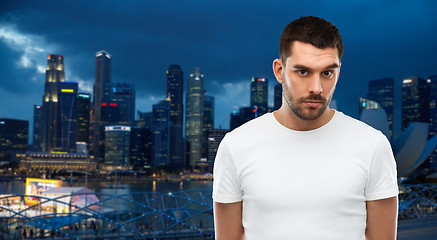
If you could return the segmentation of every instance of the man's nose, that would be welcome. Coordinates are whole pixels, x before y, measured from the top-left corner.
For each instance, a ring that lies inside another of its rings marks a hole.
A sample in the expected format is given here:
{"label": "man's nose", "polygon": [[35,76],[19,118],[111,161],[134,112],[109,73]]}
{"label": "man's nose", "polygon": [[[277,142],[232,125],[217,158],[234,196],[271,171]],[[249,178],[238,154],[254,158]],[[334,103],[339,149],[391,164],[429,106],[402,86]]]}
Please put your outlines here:
{"label": "man's nose", "polygon": [[309,87],[308,91],[311,93],[318,94],[322,93],[323,90],[322,85],[321,79],[320,76],[316,75],[310,79]]}

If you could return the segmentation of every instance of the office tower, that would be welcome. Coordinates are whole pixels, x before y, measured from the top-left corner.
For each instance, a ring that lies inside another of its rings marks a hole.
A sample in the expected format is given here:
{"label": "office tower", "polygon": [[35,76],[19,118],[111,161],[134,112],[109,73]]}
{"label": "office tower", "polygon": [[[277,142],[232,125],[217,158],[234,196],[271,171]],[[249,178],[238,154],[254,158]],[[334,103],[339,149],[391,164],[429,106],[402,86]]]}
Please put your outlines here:
{"label": "office tower", "polygon": [[42,150],[49,152],[53,150],[58,150],[70,152],[74,152],[76,148],[77,100],[76,96],[78,87],[78,83],[69,82],[65,82],[64,75],[64,58],[60,55],[48,55],[45,88],[43,99],[43,111],[42,140],[43,146]]}
{"label": "office tower", "polygon": [[373,80],[369,81],[369,86],[367,98],[370,100],[376,101],[385,111],[387,116],[391,138],[393,136],[394,120],[394,78],[384,78],[382,79]]}
{"label": "office tower", "polygon": [[154,148],[153,167],[162,166],[170,164],[170,133],[171,129],[170,112],[170,101],[166,100],[162,100],[157,104],[153,104],[153,140]]}
{"label": "office tower", "polygon": [[28,146],[28,134],[29,122],[24,120],[11,119],[7,118],[1,118],[0,121],[0,162],[9,162],[12,154],[18,152],[23,152],[27,150]]}
{"label": "office tower", "polygon": [[55,146],[55,142],[57,134],[56,131],[56,126],[55,126],[58,114],[58,82],[64,82],[65,78],[64,67],[64,60],[62,55],[56,55],[52,54],[48,56],[46,72],[46,79],[44,87],[43,103],[42,126],[42,151],[51,151]]}
{"label": "office tower", "polygon": [[[429,138],[431,138],[437,135],[437,75],[431,75],[428,80],[430,87],[430,109],[429,130]],[[429,166],[429,172],[432,173],[437,172],[437,147],[430,155],[426,161],[428,162]]]}
{"label": "office tower", "polygon": [[213,171],[214,163],[218,148],[219,145],[222,140],[227,132],[229,132],[227,130],[219,129],[210,129],[208,133],[208,145],[207,150],[208,148],[207,162],[209,163],[209,167],[208,171],[211,172]]}
{"label": "office tower", "polygon": [[250,91],[250,106],[256,110],[255,118],[260,116],[268,112],[268,79],[266,78],[253,77],[251,82]]}
{"label": "office tower", "polygon": [[282,105],[282,84],[279,83],[275,85],[274,90],[274,110],[278,110]]}
{"label": "office tower", "polygon": [[121,126],[117,125],[115,126],[105,126],[105,164],[107,169],[125,169],[130,168],[130,150],[131,126]]}
{"label": "office tower", "polygon": [[410,123],[415,122],[422,122],[429,123],[429,108],[430,104],[429,91],[429,84],[426,80],[419,77],[411,77],[407,78],[404,78],[402,84],[402,130],[406,129]]}
{"label": "office tower", "polygon": [[[108,95],[104,97],[107,98],[107,102],[102,102],[101,106],[114,106],[117,112],[117,117],[118,119],[116,124],[121,125],[133,125],[135,121],[135,91],[134,86],[126,83],[111,83],[106,85],[110,87],[110,91],[104,93]],[[109,120],[102,117],[101,121],[106,122]]]}
{"label": "office tower", "polygon": [[204,93],[203,86],[204,76],[200,69],[201,68],[195,68],[192,72],[189,77],[187,88],[186,101],[186,123],[185,130],[186,138],[188,146],[188,162],[189,166],[194,167],[197,161],[199,161],[202,156],[202,150],[204,110]]}
{"label": "office tower", "polygon": [[42,113],[43,115],[42,106],[40,105],[34,105],[34,109],[33,126],[33,142],[32,147],[33,151],[42,151]]}
{"label": "office tower", "polygon": [[231,131],[240,126],[241,125],[241,121],[240,116],[238,111],[233,111],[230,115],[230,131]]}
{"label": "office tower", "polygon": [[185,147],[184,149],[185,143],[183,137],[183,127],[180,125],[175,125],[172,123],[170,123],[170,165],[174,167],[181,167],[186,165],[185,160]]}
{"label": "office tower", "polygon": [[170,100],[170,110],[171,108],[170,117],[172,124],[183,126],[183,84],[184,80],[183,76],[183,72],[180,65],[172,64],[166,72],[167,76],[167,96]]}
{"label": "office tower", "polygon": [[95,160],[99,162],[99,163],[103,163],[104,155],[104,125],[101,118],[102,114],[101,110],[102,104],[105,100],[104,98],[105,94],[105,90],[109,89],[105,86],[111,82],[111,55],[104,51],[96,52],[95,73],[95,80],[93,92],[93,121],[91,125],[92,132],[93,136],[93,141],[90,147]]}
{"label": "office tower", "polygon": [[208,131],[214,128],[214,115],[215,103],[215,99],[213,96],[205,95],[204,98],[204,112],[203,141],[203,145],[202,149],[203,149],[202,157],[206,158],[208,155]]}
{"label": "office tower", "polygon": [[80,93],[77,96],[77,116],[78,114],[77,121],[77,142],[84,143],[86,144],[86,148],[88,148],[90,141],[90,113],[91,99],[90,94]]}
{"label": "office tower", "polygon": [[138,169],[136,170],[148,168],[151,166],[152,152],[152,131],[151,129],[136,127],[131,128],[130,158],[130,162],[132,165],[133,169]]}

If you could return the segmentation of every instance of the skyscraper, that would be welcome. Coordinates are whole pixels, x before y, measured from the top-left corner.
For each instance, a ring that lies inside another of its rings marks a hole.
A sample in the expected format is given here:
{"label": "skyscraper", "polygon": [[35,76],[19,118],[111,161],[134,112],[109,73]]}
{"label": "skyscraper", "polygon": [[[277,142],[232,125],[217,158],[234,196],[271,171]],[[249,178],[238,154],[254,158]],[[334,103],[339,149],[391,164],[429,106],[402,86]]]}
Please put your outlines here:
{"label": "skyscraper", "polygon": [[104,126],[101,121],[102,112],[101,111],[102,103],[106,100],[104,99],[105,93],[105,86],[111,82],[111,55],[104,51],[100,51],[96,53],[95,76],[95,80],[93,94],[93,121],[91,125],[93,136],[93,142],[90,148],[93,154],[96,161],[103,163],[104,155]]}
{"label": "skyscraper", "polygon": [[[111,89],[109,94],[109,98],[108,105],[113,105],[117,107],[118,115],[118,124],[125,125],[133,125],[135,121],[135,91],[134,86],[126,83],[110,83]],[[102,122],[107,120],[102,118]]]}
{"label": "skyscraper", "polygon": [[376,101],[381,107],[385,110],[389,124],[390,136],[393,136],[394,118],[394,78],[384,78],[382,79],[373,80],[369,81],[369,89],[367,97],[370,100]]}
{"label": "skyscraper", "polygon": [[65,82],[64,63],[64,59],[62,55],[49,54],[47,62],[46,79],[43,100],[42,129],[42,150],[49,152],[53,150],[59,150],[73,152],[76,150],[76,131],[77,111],[76,107],[77,101],[76,97],[78,85],[77,83],[69,83]]}
{"label": "skyscraper", "polygon": [[184,80],[183,76],[183,72],[180,65],[172,64],[167,71],[167,96],[170,100],[170,108],[171,110],[170,115],[170,119],[173,124],[183,126],[183,84]]}
{"label": "skyscraper", "polygon": [[189,77],[187,88],[186,101],[186,129],[185,131],[188,147],[189,166],[193,167],[195,166],[197,161],[199,161],[202,156],[203,125],[204,117],[204,93],[203,86],[204,76],[200,69],[201,68],[195,68],[192,72]]}
{"label": "skyscraper", "polygon": [[91,99],[90,94],[80,93],[77,96],[77,112],[78,116],[77,127],[77,142],[87,143],[86,144],[88,148],[89,147],[90,139],[90,113]]}
{"label": "skyscraper", "polygon": [[16,152],[23,152],[27,150],[28,144],[28,132],[29,122],[24,120],[10,119],[6,118],[2,118],[0,121],[0,162],[10,162],[11,153]]}
{"label": "skyscraper", "polygon": [[203,141],[203,145],[202,149],[203,149],[202,157],[206,158],[208,155],[208,134],[210,130],[214,129],[214,115],[215,103],[215,99],[213,96],[205,95],[204,98],[204,114]]}
{"label": "skyscraper", "polygon": [[251,82],[250,91],[250,107],[257,109],[256,116],[254,117],[258,117],[268,112],[268,79],[266,78],[253,77]]}
{"label": "skyscraper", "polygon": [[130,153],[131,131],[131,126],[121,126],[115,125],[117,126],[106,126],[105,129],[105,164],[107,169],[113,169],[120,168],[125,169],[131,167],[130,162]]}
{"label": "skyscraper", "polygon": [[[429,138],[431,138],[437,135],[437,75],[431,75],[428,80],[430,87],[430,109],[429,130]],[[430,155],[426,161],[429,165],[429,169],[430,173],[436,172],[437,170],[437,147]]]}
{"label": "skyscraper", "polygon": [[282,103],[282,84],[279,83],[275,85],[274,92],[274,109],[277,110],[281,107]]}
{"label": "skyscraper", "polygon": [[32,149],[35,151],[42,151],[42,113],[43,113],[41,105],[34,105],[34,109],[33,126],[33,138]]}
{"label": "skyscraper", "polygon": [[411,77],[407,78],[404,78],[402,84],[402,130],[406,129],[410,123],[415,122],[422,122],[429,123],[429,108],[430,104],[429,91],[429,84],[426,80],[419,77]]}
{"label": "skyscraper", "polygon": [[166,100],[163,100],[156,104],[153,105],[153,139],[154,149],[153,166],[157,167],[158,166],[162,166],[170,164],[170,133],[171,129],[170,112],[170,101]]}

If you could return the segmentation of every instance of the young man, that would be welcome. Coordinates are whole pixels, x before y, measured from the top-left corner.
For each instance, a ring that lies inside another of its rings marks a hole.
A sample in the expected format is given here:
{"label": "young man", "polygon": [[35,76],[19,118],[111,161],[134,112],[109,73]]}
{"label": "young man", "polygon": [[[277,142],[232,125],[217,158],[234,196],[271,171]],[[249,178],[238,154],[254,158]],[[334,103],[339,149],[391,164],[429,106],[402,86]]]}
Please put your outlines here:
{"label": "young man", "polygon": [[213,193],[216,239],[222,240],[243,239],[253,240],[288,239],[358,239],[387,240],[396,238],[398,195],[396,164],[388,141],[381,132],[338,111],[328,108],[339,77],[343,47],[341,37],[336,27],[328,21],[315,17],[301,17],[287,25],[283,30],[280,41],[280,58],[273,61],[273,71],[278,81],[283,87],[283,99],[281,108],[273,113],[269,113],[249,122],[227,134],[221,143],[215,160]]}

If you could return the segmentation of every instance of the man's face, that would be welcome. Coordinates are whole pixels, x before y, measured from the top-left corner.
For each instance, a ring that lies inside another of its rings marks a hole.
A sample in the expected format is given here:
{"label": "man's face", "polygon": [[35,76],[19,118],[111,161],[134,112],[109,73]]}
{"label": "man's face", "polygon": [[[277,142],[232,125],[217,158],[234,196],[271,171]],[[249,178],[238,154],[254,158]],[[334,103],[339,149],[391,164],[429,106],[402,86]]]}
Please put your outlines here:
{"label": "man's face", "polygon": [[338,52],[336,48],[332,48],[320,49],[310,44],[297,41],[292,43],[291,51],[291,55],[287,58],[285,67],[283,64],[282,73],[283,98],[296,116],[303,120],[314,120],[320,117],[325,111],[331,100],[339,76],[340,68],[340,60],[338,56]]}

